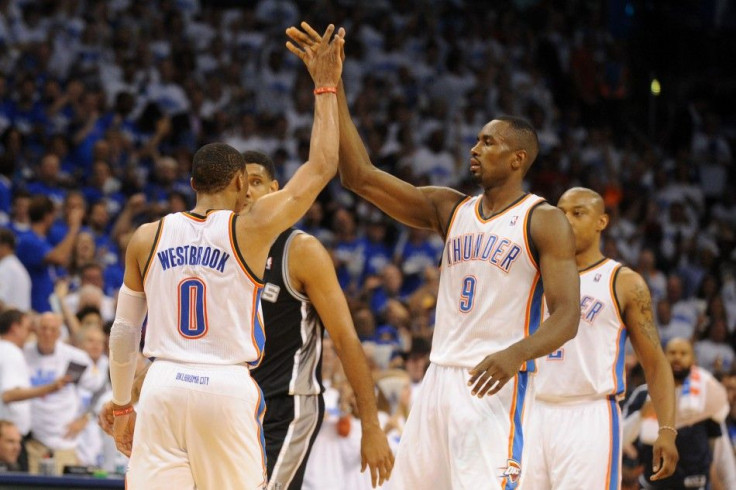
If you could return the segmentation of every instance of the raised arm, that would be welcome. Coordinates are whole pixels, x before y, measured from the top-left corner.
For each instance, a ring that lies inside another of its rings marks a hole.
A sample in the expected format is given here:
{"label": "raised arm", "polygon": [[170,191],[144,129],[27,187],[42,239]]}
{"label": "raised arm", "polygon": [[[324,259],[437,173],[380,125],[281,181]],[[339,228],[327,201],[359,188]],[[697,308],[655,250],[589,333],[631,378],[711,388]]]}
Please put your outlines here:
{"label": "raised arm", "polygon": [[574,237],[569,224],[562,211],[547,204],[542,204],[534,210],[531,219],[531,239],[538,253],[541,278],[550,315],[540,326],[535,333],[499,352],[488,356],[470,371],[471,377],[468,385],[473,385],[472,392],[478,396],[492,395],[499,391],[503,385],[517,373],[523,363],[551,353],[576,335],[580,317],[580,299],[579,277],[575,260]]}
{"label": "raised arm", "polygon": [[455,204],[464,196],[456,190],[442,187],[417,187],[375,167],[371,162],[368,153],[357,129],[351,118],[343,84],[339,84],[338,97],[340,140],[340,162],[339,171],[342,184],[349,189],[375,205],[391,217],[409,226],[435,230],[444,236],[446,225]]}
{"label": "raised arm", "polygon": [[339,137],[337,115],[336,87],[342,71],[342,52],[344,44],[344,29],[341,28],[333,38],[334,25],[329,25],[322,37],[305,23],[301,23],[306,32],[301,31],[291,26],[286,33],[294,40],[298,34],[312,40],[310,45],[300,45],[301,49],[287,41],[287,48],[305,63],[315,84],[315,108],[308,161],[301,166],[287,184],[281,190],[260,198],[251,208],[248,219],[261,233],[272,238],[282,231],[295,223],[303,216],[321,191],[336,174],[338,161],[338,143]]}
{"label": "raised arm", "polygon": [[361,344],[357,336],[346,300],[338,282],[333,264],[328,252],[317,239],[309,235],[301,234],[294,241],[289,250],[289,271],[296,286],[305,292],[315,307],[321,320],[334,344],[348,380],[355,394],[362,428],[361,452],[362,470],[369,466],[373,485],[381,484],[389,478],[393,464],[393,456],[384,433],[378,421],[374,382]]}
{"label": "raised arm", "polygon": [[638,358],[643,368],[650,395],[660,428],[658,437],[653,446],[653,481],[668,477],[674,472],[678,459],[678,454],[675,444],[675,413],[676,409],[674,380],[671,367],[664,354],[656,327],[654,323],[651,297],[645,282],[640,275],[628,268],[622,268],[616,278],[615,289],[616,296],[620,301],[625,324]]}

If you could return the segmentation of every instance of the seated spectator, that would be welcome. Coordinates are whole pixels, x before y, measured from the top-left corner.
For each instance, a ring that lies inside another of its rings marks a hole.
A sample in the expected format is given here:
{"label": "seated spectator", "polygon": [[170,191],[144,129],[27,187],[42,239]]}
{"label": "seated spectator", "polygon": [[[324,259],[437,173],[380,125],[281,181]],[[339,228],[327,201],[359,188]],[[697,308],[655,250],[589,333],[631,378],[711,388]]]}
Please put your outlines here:
{"label": "seated spectator", "polygon": [[22,471],[19,462],[19,458],[21,453],[22,441],[22,437],[17,427],[14,423],[7,420],[0,419],[0,473],[11,471]]}
{"label": "seated spectator", "polygon": [[16,244],[16,236],[9,230],[4,228],[0,228],[0,279],[0,301],[8,308],[16,308],[22,311],[30,311],[31,307],[31,280],[28,272],[15,254]]}
{"label": "seated spectator", "polygon": [[53,454],[59,475],[63,472],[64,465],[78,465],[79,459],[76,452],[79,432],[89,420],[80,420],[81,407],[80,388],[96,392],[106,381],[106,374],[97,369],[93,361],[86,352],[60,341],[61,331],[61,317],[52,313],[45,313],[38,318],[37,341],[26,345],[24,351],[31,374],[31,382],[33,386],[43,385],[66,374],[72,363],[80,365],[80,372],[74,383],[67,385],[56,393],[33,400],[31,406],[32,438],[26,442],[29,461],[29,472],[38,473],[40,460],[49,454]]}

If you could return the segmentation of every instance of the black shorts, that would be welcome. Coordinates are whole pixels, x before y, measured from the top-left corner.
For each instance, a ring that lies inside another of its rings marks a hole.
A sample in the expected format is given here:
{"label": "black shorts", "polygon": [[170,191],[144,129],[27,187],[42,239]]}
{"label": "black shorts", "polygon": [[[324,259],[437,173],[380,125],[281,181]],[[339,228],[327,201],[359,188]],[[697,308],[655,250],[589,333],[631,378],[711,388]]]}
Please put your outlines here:
{"label": "black shorts", "polygon": [[[269,488],[276,490],[299,490],[302,486],[307,460],[322,423],[325,409],[323,397],[319,395],[285,395],[266,399],[267,408],[263,424],[266,447]],[[295,404],[298,404],[298,418],[296,415]]]}

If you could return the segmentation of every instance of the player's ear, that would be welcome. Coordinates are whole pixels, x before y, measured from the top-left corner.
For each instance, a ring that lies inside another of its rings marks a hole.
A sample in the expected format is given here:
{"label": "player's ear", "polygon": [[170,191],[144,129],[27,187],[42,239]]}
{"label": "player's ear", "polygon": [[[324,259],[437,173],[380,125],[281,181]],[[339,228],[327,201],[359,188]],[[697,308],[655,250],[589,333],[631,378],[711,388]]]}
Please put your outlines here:
{"label": "player's ear", "polygon": [[598,221],[598,231],[602,231],[606,229],[609,223],[610,219],[609,220],[609,215],[605,213],[604,213],[599,216]]}
{"label": "player's ear", "polygon": [[196,194],[197,190],[193,177],[190,177],[190,186],[195,192]]}
{"label": "player's ear", "polygon": [[273,179],[270,184],[270,191],[273,192],[278,191],[279,189],[279,184],[277,180],[275,179]]}

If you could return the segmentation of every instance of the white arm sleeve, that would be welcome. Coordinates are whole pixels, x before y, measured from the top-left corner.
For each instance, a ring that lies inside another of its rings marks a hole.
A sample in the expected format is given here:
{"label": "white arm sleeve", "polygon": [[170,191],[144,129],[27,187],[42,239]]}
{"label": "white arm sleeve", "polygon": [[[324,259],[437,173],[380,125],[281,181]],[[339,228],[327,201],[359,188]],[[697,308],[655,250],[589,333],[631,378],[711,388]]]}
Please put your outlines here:
{"label": "white arm sleeve", "polygon": [[119,292],[118,301],[115,319],[111,330],[109,342],[110,352],[110,374],[113,394],[112,401],[118,405],[124,405],[130,402],[141,336],[141,328],[147,312],[146,293],[133,291],[123,284]]}

